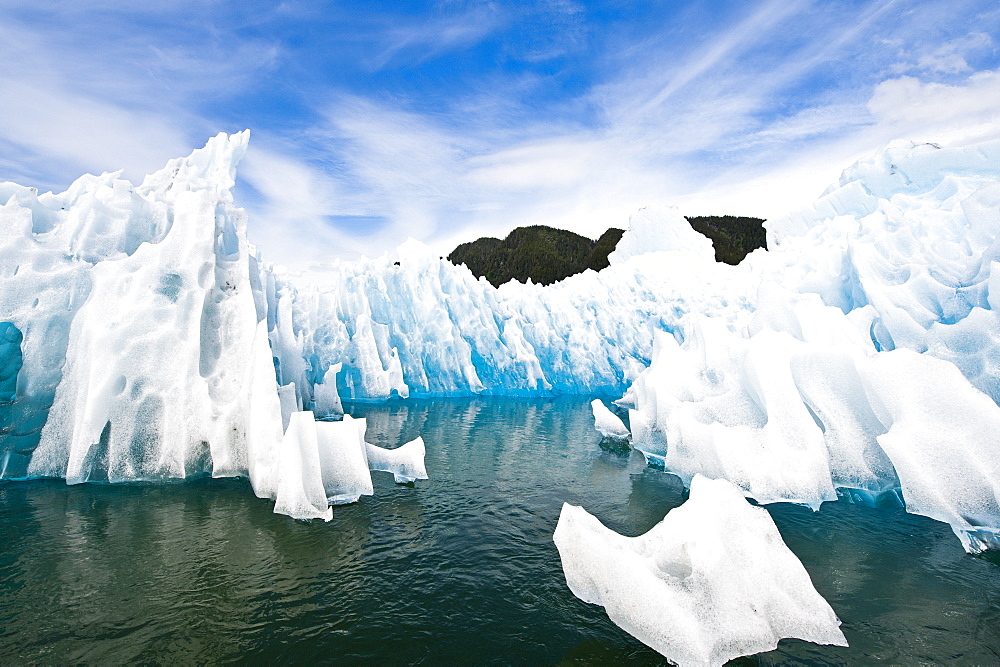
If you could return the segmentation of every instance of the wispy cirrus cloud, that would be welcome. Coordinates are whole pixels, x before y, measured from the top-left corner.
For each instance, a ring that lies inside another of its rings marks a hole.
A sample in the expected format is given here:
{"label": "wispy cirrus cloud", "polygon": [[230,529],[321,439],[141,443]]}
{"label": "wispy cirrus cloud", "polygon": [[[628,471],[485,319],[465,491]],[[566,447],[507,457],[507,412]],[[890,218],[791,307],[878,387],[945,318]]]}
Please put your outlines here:
{"label": "wispy cirrus cloud", "polygon": [[[224,48],[199,39],[181,43],[162,35],[152,38],[106,18],[104,3],[70,3],[60,21],[30,19],[45,8],[44,3],[33,7],[26,17],[14,12],[4,17],[4,36],[0,44],[0,138],[8,147],[8,159],[21,166],[21,175],[34,175],[33,183],[43,187],[64,187],[84,170],[96,172],[123,169],[126,177],[137,181],[171,157],[186,153],[222,129],[233,131],[244,128],[233,126],[220,128],[217,121],[206,117],[199,107],[209,92],[216,97],[230,96],[245,88],[248,80],[274,64],[277,47],[253,40]],[[172,20],[170,16],[137,10],[143,19]],[[61,3],[51,11],[63,11]]]}
{"label": "wispy cirrus cloud", "polygon": [[686,213],[742,213],[769,217],[812,199],[853,159],[900,135],[941,142],[996,136],[1000,14],[987,0],[956,0],[950,4],[885,0],[650,3],[639,6],[547,0],[511,5],[459,0],[396,8],[345,1],[334,4],[292,0],[251,12],[234,3],[188,3],[114,11],[110,3],[82,0],[78,3],[39,2],[24,10],[0,7],[5,39],[0,42],[0,114],[0,177],[63,186],[82,170],[125,169],[132,179],[197,146],[219,130],[252,129],[251,151],[242,166],[237,194],[251,213],[251,234],[268,258],[292,265],[381,252],[414,235],[446,252],[458,242],[486,234],[501,236],[520,224],[553,224],[595,236],[651,201],[677,202]]}
{"label": "wispy cirrus cloud", "polygon": [[[519,224],[549,223],[570,227],[594,237],[610,224],[624,224],[629,213],[652,200],[676,201],[708,213],[743,212],[769,217],[814,198],[855,157],[909,131],[925,132],[920,113],[903,105],[895,115],[879,100],[902,94],[895,79],[879,79],[878,62],[867,75],[826,87],[815,86],[804,98],[795,88],[838,65],[884,31],[883,21],[901,8],[896,2],[870,3],[860,12],[830,15],[805,2],[781,7],[764,5],[725,30],[718,42],[698,45],[683,59],[673,59],[655,43],[631,51],[636,61],[654,65],[629,67],[587,92],[587,103],[603,109],[600,123],[535,125],[532,137],[513,131],[504,134],[486,117],[483,132],[455,136],[447,128],[464,124],[449,117],[406,113],[373,105],[336,111],[338,132],[353,152],[351,169],[370,190],[369,209],[383,211],[389,219],[422,221],[410,227],[447,250],[448,244],[471,236],[465,226],[499,235]],[[969,113],[945,113],[943,108],[926,114],[942,132],[949,123],[968,126],[988,114],[990,97],[982,104],[965,105]],[[762,44],[783,42],[789,30],[803,26],[824,31],[779,55],[761,51]],[[973,77],[957,81],[939,92],[943,100],[986,95],[986,88]],[[754,68],[762,62],[779,63],[766,73]]]}
{"label": "wispy cirrus cloud", "polygon": [[390,21],[375,34],[376,47],[375,52],[367,61],[369,68],[378,70],[392,65],[397,61],[402,61],[400,65],[412,62],[423,62],[445,52],[473,45],[499,28],[506,21],[503,13],[496,7],[490,4],[473,5],[460,13],[427,17],[417,17],[402,21]]}

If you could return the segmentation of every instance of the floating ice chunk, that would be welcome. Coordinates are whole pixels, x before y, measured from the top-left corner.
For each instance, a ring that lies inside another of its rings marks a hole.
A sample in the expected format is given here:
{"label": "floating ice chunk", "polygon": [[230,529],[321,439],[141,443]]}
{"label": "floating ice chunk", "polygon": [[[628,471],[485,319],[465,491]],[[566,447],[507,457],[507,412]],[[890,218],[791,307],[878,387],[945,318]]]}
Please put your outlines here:
{"label": "floating ice chunk", "polygon": [[290,417],[289,424],[281,443],[278,458],[278,478],[274,512],[287,515],[297,519],[321,518],[326,521],[333,519],[325,491],[318,446],[318,437],[313,412],[294,412]]}
{"label": "floating ice chunk", "polygon": [[603,606],[613,622],[672,661],[681,664],[719,664],[736,657],[774,649],[781,638],[792,637],[821,644],[848,645],[835,613],[813,586],[806,569],[784,543],[767,511],[747,503],[739,490],[727,481],[694,477],[688,502],[672,511],[646,534],[633,538],[617,535],[580,507],[564,504],[554,536],[570,591],[582,600]]}
{"label": "floating ice chunk", "polygon": [[422,438],[418,437],[414,440],[394,449],[387,449],[366,443],[369,470],[392,472],[396,483],[409,483],[419,479],[428,479],[424,461],[425,455],[425,446]]}
{"label": "floating ice chunk", "polygon": [[365,444],[363,440],[364,422],[345,415],[343,421],[335,422],[323,421],[315,422],[322,473],[322,480],[327,501],[332,505],[357,502],[362,495],[374,495]]}
{"label": "floating ice chunk", "polygon": [[628,439],[630,435],[629,431],[619,417],[610,411],[600,399],[594,399],[591,403],[592,410],[595,420],[595,428],[606,438],[610,438],[622,440]]}
{"label": "floating ice chunk", "polygon": [[333,517],[329,506],[355,502],[363,495],[373,495],[373,489],[364,441],[365,419],[354,419],[347,415],[340,422],[316,421],[311,411],[292,412],[276,461],[277,471],[275,512],[301,519],[318,518],[329,520]]}

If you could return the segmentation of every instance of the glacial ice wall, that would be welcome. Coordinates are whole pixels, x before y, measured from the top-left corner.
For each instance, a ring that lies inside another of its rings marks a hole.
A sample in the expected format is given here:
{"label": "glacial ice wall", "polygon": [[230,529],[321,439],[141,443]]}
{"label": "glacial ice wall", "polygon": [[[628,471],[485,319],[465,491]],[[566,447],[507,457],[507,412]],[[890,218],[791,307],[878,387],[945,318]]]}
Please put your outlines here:
{"label": "glacial ice wall", "polygon": [[689,312],[707,312],[734,320],[750,308],[755,295],[737,268],[714,263],[710,241],[695,233],[675,209],[649,208],[633,217],[645,228],[673,229],[667,240],[682,239],[678,249],[632,256],[620,251],[615,263],[599,273],[588,271],[550,286],[511,282],[498,288],[437,256],[431,249],[411,239],[392,255],[337,264],[306,282],[268,273],[261,281],[275,286],[268,293],[272,340],[282,385],[294,382],[300,403],[324,415],[336,411],[336,399],[379,400],[398,396],[486,394],[621,393],[648,363],[655,331],[674,331]]}
{"label": "glacial ice wall", "polygon": [[[4,406],[0,478],[55,476],[74,483],[95,479],[114,481],[181,477],[206,472],[218,475],[245,473],[256,448],[273,448],[272,432],[247,429],[252,404],[261,402],[255,391],[274,391],[253,374],[270,366],[269,354],[258,338],[267,334],[256,325],[265,312],[260,293],[252,290],[244,212],[233,205],[231,194],[236,164],[245,152],[249,133],[218,136],[189,157],[177,159],[136,187],[114,174],[81,177],[65,193],[37,195],[33,189],[0,183],[0,299],[4,319],[20,333],[21,367],[17,370],[15,398]],[[266,365],[252,362],[263,353]]]}

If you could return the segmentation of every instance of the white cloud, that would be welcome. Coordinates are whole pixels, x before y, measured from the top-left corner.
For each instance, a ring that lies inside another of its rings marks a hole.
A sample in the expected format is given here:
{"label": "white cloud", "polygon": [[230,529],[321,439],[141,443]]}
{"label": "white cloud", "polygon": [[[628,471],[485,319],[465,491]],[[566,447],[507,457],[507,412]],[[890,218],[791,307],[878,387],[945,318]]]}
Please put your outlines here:
{"label": "white cloud", "polygon": [[973,71],[966,59],[972,54],[992,46],[993,41],[990,36],[982,32],[975,32],[946,43],[929,53],[920,54],[916,64],[916,69],[928,72],[943,74],[960,74]]}
{"label": "white cloud", "polygon": [[247,182],[264,198],[254,209],[248,223],[248,236],[262,251],[265,260],[294,266],[329,260],[336,255],[359,250],[351,238],[326,224],[326,216],[337,206],[337,183],[317,170],[286,155],[274,152],[262,146],[255,146],[252,138],[251,148],[239,167],[238,178]]}
{"label": "white cloud", "polygon": [[[806,3],[800,1],[778,0],[769,0],[755,9],[750,15],[721,35],[716,35],[680,67],[668,67],[666,81],[652,87],[652,94],[645,97],[631,96],[630,102],[624,109],[626,122],[634,122],[660,109],[665,103],[690,84],[722,64],[729,65],[742,51],[764,39],[784,21],[803,9]],[[663,62],[658,62],[657,66],[662,68]],[[643,87],[653,82],[649,81]]]}
{"label": "white cloud", "polygon": [[[125,177],[137,182],[173,157],[185,155],[222,129],[237,132],[245,127],[223,127],[195,112],[196,103],[208,92],[218,95],[234,91],[245,85],[248,71],[271,67],[278,53],[272,45],[251,41],[233,46],[226,59],[213,44],[184,45],[161,37],[151,40],[147,34],[101,18],[109,10],[100,2],[33,6],[33,10],[53,12],[48,21],[27,23],[18,14],[0,11],[4,27],[0,48],[0,141],[8,147],[6,158],[18,161],[21,174],[38,174],[41,187],[63,188],[82,173],[124,170]],[[172,10],[190,20],[177,5]],[[158,14],[150,9],[146,17]]]}
{"label": "white cloud", "polygon": [[[858,109],[836,105],[811,109],[788,121],[778,123],[760,134],[790,142],[798,135],[806,139],[814,130],[830,127],[838,131],[828,133],[819,141],[807,142],[763,164],[749,160],[731,170],[721,178],[705,183],[701,189],[681,196],[677,202],[685,212],[697,210],[708,214],[736,213],[772,218],[809,204],[853,162],[897,139],[908,139],[955,146],[1000,138],[1000,71],[977,72],[955,86],[921,81],[914,77],[899,77],[883,81],[875,87],[866,105],[867,116],[859,115]],[[846,118],[843,127],[837,128],[837,116]]]}
{"label": "white cloud", "polygon": [[[656,34],[645,41],[606,45],[591,64],[600,76],[572,94],[539,94],[560,82],[528,67],[516,75],[494,70],[428,112],[426,101],[393,96],[394,90],[310,89],[313,118],[305,114],[294,125],[256,127],[238,178],[249,186],[250,233],[268,259],[294,266],[385,251],[413,235],[446,252],[459,243],[482,235],[502,236],[518,225],[551,224],[595,237],[610,225],[625,226],[630,213],[651,202],[677,203],[686,214],[732,213],[772,217],[814,199],[851,161],[897,137],[946,143],[996,136],[1000,121],[1000,73],[971,71],[994,42],[984,31],[942,43],[914,36],[925,23],[895,25],[906,4],[892,0],[870,3],[859,16],[824,2],[769,0],[755,4],[740,18],[676,44]],[[97,24],[94,3],[68,11],[66,26],[49,32],[10,20],[0,43],[0,168],[14,173],[67,174],[123,168],[133,180],[197,146],[224,126],[197,109],[203,95],[218,100],[260,84],[257,77],[282,63],[289,54],[265,40],[240,41],[209,26],[178,41],[115,29],[121,38],[92,54],[77,32]],[[476,44],[525,20],[519,50],[511,56],[524,62],[569,54],[589,38],[584,8],[555,0],[524,10],[487,4],[390,27],[379,17],[366,24],[371,69],[402,67]],[[892,54],[878,68],[853,57],[884,49]],[[188,7],[171,15],[179,26],[191,26]]]}
{"label": "white cloud", "polygon": [[172,120],[152,114],[130,111],[119,106],[24,81],[0,79],[0,98],[6,101],[0,105],[0,138],[21,149],[21,158],[29,163],[53,161],[64,166],[60,172],[72,174],[73,179],[82,171],[98,172],[124,169],[126,177],[138,181],[146,174],[159,168],[171,157],[187,154],[191,150],[190,141]]}
{"label": "white cloud", "polygon": [[868,108],[874,116],[883,136],[893,133],[899,138],[911,138],[946,143],[960,143],[990,139],[1000,137],[1000,70],[977,72],[960,85],[950,85],[932,82],[923,82],[913,77],[900,77],[885,81],[877,86],[868,104]]}

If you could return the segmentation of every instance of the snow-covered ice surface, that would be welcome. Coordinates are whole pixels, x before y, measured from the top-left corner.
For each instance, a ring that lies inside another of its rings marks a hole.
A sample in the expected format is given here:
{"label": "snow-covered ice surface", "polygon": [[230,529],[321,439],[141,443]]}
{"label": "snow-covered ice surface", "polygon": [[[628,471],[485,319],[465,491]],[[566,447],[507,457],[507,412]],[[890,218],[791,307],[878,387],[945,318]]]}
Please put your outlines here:
{"label": "snow-covered ice surface", "polygon": [[767,511],[750,505],[739,490],[727,481],[694,476],[688,500],[642,536],[627,538],[609,529],[582,508],[564,503],[554,536],[569,589],[583,601],[603,606],[616,624],[678,665],[721,664],[733,658],[774,649],[781,638],[792,637],[823,644],[848,645],[835,613],[815,589],[805,568],[784,543]]}
{"label": "snow-covered ice surface", "polygon": [[[469,393],[625,395],[634,445],[652,461],[690,481],[697,474],[729,480],[760,502],[787,500],[814,506],[843,492],[862,503],[905,502],[909,510],[949,522],[969,551],[997,545],[1000,528],[996,443],[1000,418],[1000,269],[1000,142],[953,148],[898,143],[854,165],[811,208],[768,225],[770,251],[756,250],[738,268],[713,262],[711,247],[674,209],[649,207],[637,213],[604,271],[588,271],[547,287],[509,283],[497,289],[413,240],[381,258],[339,263],[303,278],[269,266],[246,241],[246,215],[233,204],[231,189],[249,134],[218,137],[134,186],[114,174],[82,177],[60,195],[0,183],[0,478],[59,477],[73,482],[170,479],[200,474],[248,476],[257,495],[274,499],[293,516],[326,516],[328,504],[365,495],[364,474],[338,492],[323,463],[352,450],[324,424],[342,415],[343,401]],[[358,456],[374,461],[360,436]]]}

